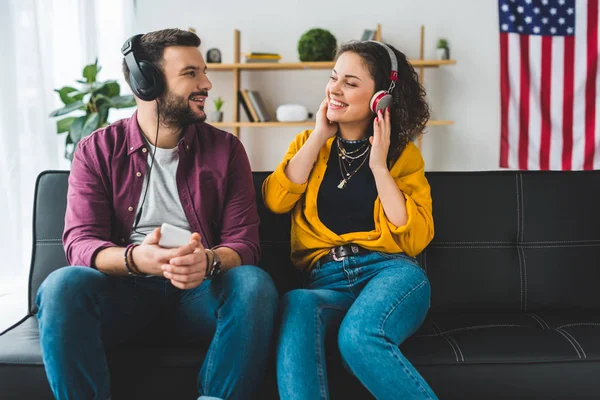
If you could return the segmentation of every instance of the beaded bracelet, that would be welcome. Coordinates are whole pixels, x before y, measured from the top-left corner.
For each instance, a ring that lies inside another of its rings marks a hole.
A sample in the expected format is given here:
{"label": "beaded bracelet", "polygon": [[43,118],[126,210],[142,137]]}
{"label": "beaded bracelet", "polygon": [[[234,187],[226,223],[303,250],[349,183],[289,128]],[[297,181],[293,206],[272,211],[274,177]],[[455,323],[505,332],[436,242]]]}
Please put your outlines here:
{"label": "beaded bracelet", "polygon": [[[126,248],[124,252],[124,262],[126,267],[128,271],[128,275],[139,275],[139,272],[136,271],[134,266],[129,264],[129,254],[132,249],[138,245],[133,244],[129,244]],[[133,265],[133,261],[132,259],[132,263]]]}

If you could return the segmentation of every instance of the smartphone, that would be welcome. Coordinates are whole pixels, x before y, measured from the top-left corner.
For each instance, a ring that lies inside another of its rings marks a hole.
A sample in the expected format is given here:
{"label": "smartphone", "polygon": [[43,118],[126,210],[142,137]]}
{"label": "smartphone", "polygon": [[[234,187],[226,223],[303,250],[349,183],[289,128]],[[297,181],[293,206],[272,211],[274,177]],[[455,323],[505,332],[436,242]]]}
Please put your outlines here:
{"label": "smartphone", "polygon": [[191,240],[191,232],[173,225],[166,223],[162,223],[160,230],[160,237],[158,245],[165,248],[173,248],[183,246],[188,244]]}

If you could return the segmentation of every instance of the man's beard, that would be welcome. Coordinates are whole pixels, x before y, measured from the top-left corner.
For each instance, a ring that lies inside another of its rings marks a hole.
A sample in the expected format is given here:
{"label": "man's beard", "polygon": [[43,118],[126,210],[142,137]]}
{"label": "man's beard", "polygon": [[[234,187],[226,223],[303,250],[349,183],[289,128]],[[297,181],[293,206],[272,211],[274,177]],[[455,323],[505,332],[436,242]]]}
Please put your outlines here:
{"label": "man's beard", "polygon": [[167,92],[159,97],[159,109],[161,125],[176,128],[184,128],[191,124],[198,122],[202,122],[206,120],[206,116],[203,106],[198,108],[202,110],[202,114],[196,114],[192,109],[188,98],[200,95],[207,96],[208,92],[200,92],[192,94],[187,98]]}

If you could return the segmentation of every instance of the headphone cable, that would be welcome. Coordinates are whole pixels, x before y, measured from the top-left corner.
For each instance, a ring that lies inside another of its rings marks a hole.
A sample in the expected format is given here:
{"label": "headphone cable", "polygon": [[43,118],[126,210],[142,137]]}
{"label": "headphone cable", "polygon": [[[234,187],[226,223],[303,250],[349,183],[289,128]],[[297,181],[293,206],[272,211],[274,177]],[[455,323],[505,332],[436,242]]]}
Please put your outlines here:
{"label": "headphone cable", "polygon": [[155,153],[156,153],[160,122],[160,107],[158,99],[156,99],[157,111],[157,125],[154,146],[151,163],[148,171],[146,187],[144,193],[141,205],[135,219],[134,225],[132,230],[137,233],[141,235],[146,236],[146,235],[136,230],[138,224],[141,218],[146,197],[150,183],[151,174],[155,160]]}

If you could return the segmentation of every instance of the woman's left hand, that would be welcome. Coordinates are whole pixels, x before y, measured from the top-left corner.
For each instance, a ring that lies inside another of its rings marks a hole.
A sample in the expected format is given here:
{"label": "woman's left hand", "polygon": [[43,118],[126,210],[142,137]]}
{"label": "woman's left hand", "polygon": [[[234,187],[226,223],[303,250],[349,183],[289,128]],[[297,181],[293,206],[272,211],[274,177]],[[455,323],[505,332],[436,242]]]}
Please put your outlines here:
{"label": "woman's left hand", "polygon": [[372,148],[371,146],[369,165],[372,170],[382,168],[387,170],[387,157],[390,145],[390,141],[391,129],[389,108],[386,108],[383,112],[379,111],[373,122],[373,136],[369,138]]}

